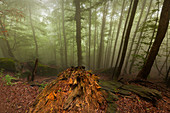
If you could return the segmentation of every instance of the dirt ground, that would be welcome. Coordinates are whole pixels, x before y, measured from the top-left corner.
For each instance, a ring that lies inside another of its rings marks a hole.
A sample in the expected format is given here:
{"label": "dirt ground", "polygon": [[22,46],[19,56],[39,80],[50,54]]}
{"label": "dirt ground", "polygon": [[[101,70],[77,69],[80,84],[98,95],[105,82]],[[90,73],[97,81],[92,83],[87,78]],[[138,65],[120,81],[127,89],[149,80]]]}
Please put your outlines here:
{"label": "dirt ground", "polygon": [[[31,85],[27,83],[25,79],[21,79],[18,81],[13,85],[6,85],[6,83],[2,80],[2,76],[0,79],[0,113],[24,113],[28,111],[30,109],[29,108],[35,100],[36,96],[39,94],[42,89],[40,87],[36,86],[31,86]],[[148,87],[154,88],[159,90],[162,94],[163,95],[163,99],[159,100],[156,106],[153,106],[153,104],[144,100],[140,99],[138,96],[133,94],[129,97],[119,97],[119,100],[116,102],[118,106],[117,110],[121,112],[119,113],[130,113],[134,112],[139,113],[167,113],[169,112],[170,113],[170,89],[167,89],[163,83],[159,82],[156,82],[157,85],[149,86]],[[36,77],[35,80],[36,81],[40,83],[42,83],[43,81],[47,81],[43,83],[45,83],[49,82],[55,79],[56,77],[54,76],[52,77]],[[10,74],[8,75],[13,75],[13,73],[7,73],[7,72],[3,75]],[[100,78],[104,79],[106,78],[102,77]]]}

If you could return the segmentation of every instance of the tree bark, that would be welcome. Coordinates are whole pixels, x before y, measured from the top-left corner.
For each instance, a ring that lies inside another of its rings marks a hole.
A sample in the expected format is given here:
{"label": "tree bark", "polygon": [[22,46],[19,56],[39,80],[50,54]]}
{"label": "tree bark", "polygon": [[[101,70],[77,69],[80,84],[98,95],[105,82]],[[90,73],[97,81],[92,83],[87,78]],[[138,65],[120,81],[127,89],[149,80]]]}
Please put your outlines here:
{"label": "tree bark", "polygon": [[[110,56],[110,53],[108,53],[110,49],[109,46],[111,44],[109,44],[112,37],[112,33],[113,23],[113,18],[114,12],[115,14],[113,7],[112,10],[110,17],[110,24],[109,28],[108,39],[106,43],[105,55],[104,62],[104,67],[106,68],[108,64],[107,60],[108,62],[108,56]],[[111,3],[114,5],[115,2]]]}
{"label": "tree bark", "polygon": [[138,3],[138,0],[134,0],[134,2],[132,10],[131,15],[128,26],[127,31],[125,36],[125,40],[123,48],[122,55],[118,68],[118,69],[115,75],[113,75],[114,79],[117,80],[121,72],[123,65],[126,53],[128,44],[128,42],[131,30],[133,23],[133,22],[135,15]]}
{"label": "tree bark", "polygon": [[141,70],[137,76],[137,79],[142,79],[146,80],[150,72],[152,66],[157,55],[161,44],[164,38],[169,24],[170,12],[170,7],[169,9],[170,4],[170,0],[164,0],[163,6],[160,18],[158,29],[156,37],[154,42],[151,48],[150,52],[146,61],[146,62]]}
{"label": "tree bark", "polygon": [[113,50],[112,59],[111,64],[111,68],[113,66],[113,62],[114,62],[115,55],[117,44],[118,39],[119,37],[121,25],[122,23],[123,13],[125,2],[125,0],[123,2],[123,3],[121,11],[121,15],[119,21],[119,25],[118,26],[116,38]]}
{"label": "tree bark", "polygon": [[64,53],[65,57],[65,67],[67,67],[67,41],[65,31],[65,22],[64,15],[65,17],[64,4],[64,0],[60,0],[62,1],[62,24],[63,34],[64,42],[64,46],[65,52],[64,50],[65,55]]}
{"label": "tree bark", "polygon": [[93,69],[97,68],[96,67],[95,63],[96,65],[96,42],[97,28],[97,21],[96,8],[95,10],[95,25],[94,38],[94,48],[93,61]]}
{"label": "tree bark", "polygon": [[62,67],[64,67],[64,63],[63,54],[63,45],[62,41],[63,43],[61,36],[61,30],[60,17],[58,20],[58,33],[60,45],[60,59]]}
{"label": "tree bark", "polygon": [[101,66],[103,56],[104,48],[104,32],[106,20],[107,11],[108,7],[106,4],[107,3],[104,3],[103,16],[102,21],[101,32],[100,45],[99,49],[98,62],[97,68],[99,69]]}
{"label": "tree bark", "polygon": [[81,66],[82,64],[82,55],[81,40],[81,13],[80,4],[80,0],[75,0],[76,12],[75,16],[76,22],[76,35],[77,49],[78,62],[78,66]]}
{"label": "tree bark", "polygon": [[128,12],[125,23],[123,32],[121,42],[119,49],[118,57],[117,58],[115,66],[114,67],[116,68],[113,68],[113,76],[115,74],[117,70],[116,71],[119,60],[122,50],[123,45],[123,41],[126,30],[128,21],[129,20],[129,16],[131,9],[133,1],[134,0],[131,0],[130,6]]}
{"label": "tree bark", "polygon": [[32,15],[30,3],[29,5],[28,3],[29,7],[28,5],[29,9],[29,14],[30,24],[32,29],[33,37],[35,45],[36,50],[35,53],[35,57],[38,58],[39,57],[38,54],[38,45],[37,40],[35,35],[35,31],[32,21]]}
{"label": "tree bark", "polygon": [[131,42],[129,52],[126,59],[125,68],[124,70],[126,70],[126,69],[128,65],[129,59],[132,51],[133,45],[134,47],[134,43],[137,33],[137,31],[139,27],[140,23],[143,13],[146,2],[146,0],[144,0],[143,4],[142,5],[142,9],[140,13],[139,20],[138,20],[136,28],[132,39],[132,44]]}
{"label": "tree bark", "polygon": [[[136,52],[139,50],[139,46],[141,41],[141,36],[143,35],[143,31],[145,29],[142,29],[142,31],[140,33],[139,38],[136,45],[135,50],[133,53],[134,56],[135,55],[139,52]],[[142,26],[145,26],[146,21],[148,17],[152,3],[153,0],[151,0],[148,8],[146,16],[143,22],[145,24]],[[134,62],[135,62],[136,58],[137,57],[133,56],[132,59],[132,61],[129,68],[129,73],[131,74]]]}
{"label": "tree bark", "polygon": [[[89,59],[88,66],[90,70],[91,65],[90,63],[91,61],[90,55],[91,53],[90,49],[91,51],[91,9],[89,9]],[[89,0],[90,4],[90,8],[91,6],[91,0]]]}
{"label": "tree bark", "polygon": [[36,75],[36,71],[38,66],[38,58],[36,58],[34,66],[31,77],[31,81],[34,81],[35,75]]}

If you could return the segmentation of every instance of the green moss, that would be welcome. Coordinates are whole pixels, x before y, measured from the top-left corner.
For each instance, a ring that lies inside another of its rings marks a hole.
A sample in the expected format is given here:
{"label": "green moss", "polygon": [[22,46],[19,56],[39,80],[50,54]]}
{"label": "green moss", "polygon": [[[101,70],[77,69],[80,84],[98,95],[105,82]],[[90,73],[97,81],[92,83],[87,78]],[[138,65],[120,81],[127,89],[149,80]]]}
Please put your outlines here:
{"label": "green moss", "polygon": [[16,63],[13,59],[7,58],[0,58],[0,69],[3,69],[14,72],[16,71],[15,64]]}
{"label": "green moss", "polygon": [[27,72],[23,72],[21,75],[21,78],[25,78],[29,76],[31,76],[32,73],[29,71],[25,71]]}
{"label": "green moss", "polygon": [[37,69],[37,74],[43,76],[54,76],[52,75],[56,76],[59,72],[60,71],[56,68],[51,67],[47,65],[44,65],[39,63]]}

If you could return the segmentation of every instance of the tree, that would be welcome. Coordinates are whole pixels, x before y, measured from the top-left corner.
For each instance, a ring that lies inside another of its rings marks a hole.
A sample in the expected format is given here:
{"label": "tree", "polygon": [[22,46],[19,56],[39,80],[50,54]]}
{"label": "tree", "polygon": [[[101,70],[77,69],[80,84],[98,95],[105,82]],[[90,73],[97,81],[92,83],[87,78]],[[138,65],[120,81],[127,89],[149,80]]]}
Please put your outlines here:
{"label": "tree", "polygon": [[108,61],[110,58],[110,50],[109,52],[110,48],[109,50],[110,43],[112,36],[113,20],[113,16],[115,12],[114,9],[116,7],[114,6],[115,2],[114,1],[111,6],[112,7],[115,7],[113,8],[112,9],[112,11],[110,15],[110,23],[108,35],[108,39],[106,43],[105,55],[104,62],[104,67],[106,68],[108,65]]}
{"label": "tree", "polygon": [[96,65],[95,66],[96,62],[96,45],[97,31],[97,20],[96,7],[95,10],[95,21],[94,19],[95,23],[94,27],[95,25],[94,36],[94,48],[93,61],[93,69],[95,69]]}
{"label": "tree", "polygon": [[[90,64],[91,60],[90,56],[91,44],[91,15],[92,17],[91,13],[91,9],[89,9],[89,63],[88,61],[89,68],[89,70],[91,65]],[[89,1],[90,3],[90,8],[91,6],[91,0]]]}
{"label": "tree", "polygon": [[67,67],[67,42],[65,30],[65,17],[64,19],[65,14],[64,9],[64,0],[60,0],[62,1],[62,24],[63,32],[64,42],[64,46],[65,52],[64,50],[65,54],[65,67]]}
{"label": "tree", "polygon": [[129,20],[129,16],[131,9],[133,1],[134,0],[131,0],[129,10],[128,8],[128,13],[126,19],[123,32],[121,42],[119,49],[118,56],[116,61],[115,68],[113,68],[113,76],[117,70],[116,71],[117,67],[121,53],[123,45],[122,47],[123,43],[123,41],[126,30],[128,21]]}
{"label": "tree", "polygon": [[116,79],[117,80],[121,72],[125,57],[127,49],[128,43],[129,38],[131,30],[133,23],[133,22],[135,15],[138,3],[138,0],[134,0],[134,2],[132,10],[131,15],[128,26],[127,31],[125,37],[125,39],[123,47],[122,56],[119,64],[118,69],[115,75],[113,75],[114,79]]}
{"label": "tree", "polygon": [[31,4],[29,2],[28,4],[29,16],[31,28],[32,29],[32,33],[35,45],[36,50],[35,53],[36,58],[38,58],[38,46],[37,39],[35,35],[35,29],[33,25],[32,18]]}
{"label": "tree", "polygon": [[108,9],[108,5],[105,3],[104,2],[103,15],[102,21],[101,32],[100,43],[99,50],[98,63],[97,68],[99,69],[100,68],[103,56],[104,48],[104,32],[106,20],[107,11]]}
{"label": "tree", "polygon": [[[133,53],[132,60],[131,61],[133,62],[130,63],[129,72],[131,75],[132,68],[136,59],[135,55],[138,53],[139,47],[142,37],[143,33],[144,33],[144,29],[143,28],[139,35],[139,37],[137,41],[137,43],[135,47],[135,49]],[[144,23],[143,26],[145,26],[146,22],[147,19],[151,8],[152,2],[154,0],[151,0],[149,4],[149,6],[147,12],[147,13],[143,22]]]}
{"label": "tree", "polygon": [[77,50],[78,62],[78,66],[81,66],[82,64],[82,55],[81,40],[81,13],[80,4],[80,0],[75,0],[74,3],[75,1],[76,11],[75,17],[76,23],[76,36]]}
{"label": "tree", "polygon": [[125,0],[123,2],[123,4],[121,10],[121,15],[119,21],[119,23],[117,31],[116,38],[113,50],[112,60],[111,62],[111,66],[112,68],[113,64],[115,56],[116,49],[117,43],[119,37],[121,25],[122,23],[123,13],[125,2]]}
{"label": "tree", "polygon": [[[125,64],[125,68],[128,68],[127,67],[129,60],[132,50],[133,46],[134,46],[134,42],[137,34],[137,31],[139,28],[140,23],[143,13],[146,2],[146,0],[144,0],[142,6],[142,8],[140,14],[139,19],[136,26],[135,31],[133,36],[131,45],[130,46],[129,52],[127,56]],[[123,69],[125,70],[127,69]],[[125,72],[126,72],[127,71],[125,71]]]}
{"label": "tree", "polygon": [[159,23],[157,34],[154,42],[152,46],[149,54],[147,58],[146,62],[141,70],[138,74],[136,79],[142,79],[146,80],[150,72],[152,66],[157,55],[161,44],[164,38],[169,24],[170,12],[170,7],[169,9],[170,4],[170,0],[164,0],[163,6],[160,18]]}

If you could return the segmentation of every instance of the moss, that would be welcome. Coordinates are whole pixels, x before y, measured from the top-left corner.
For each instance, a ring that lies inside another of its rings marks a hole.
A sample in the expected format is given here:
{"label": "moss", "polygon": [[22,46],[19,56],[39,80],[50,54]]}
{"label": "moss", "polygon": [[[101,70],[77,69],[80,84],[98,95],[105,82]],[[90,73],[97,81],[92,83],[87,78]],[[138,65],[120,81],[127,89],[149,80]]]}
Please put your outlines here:
{"label": "moss", "polygon": [[6,69],[4,70],[15,72],[16,71],[15,64],[16,63],[13,59],[7,58],[0,58],[0,69]]}
{"label": "moss", "polygon": [[56,68],[51,67],[47,65],[44,65],[39,63],[37,69],[37,74],[41,76],[54,76],[52,75],[56,76],[59,72],[60,71]]}
{"label": "moss", "polygon": [[21,75],[21,78],[25,78],[29,76],[31,76],[32,73],[29,71],[25,71],[27,72],[23,72]]}

